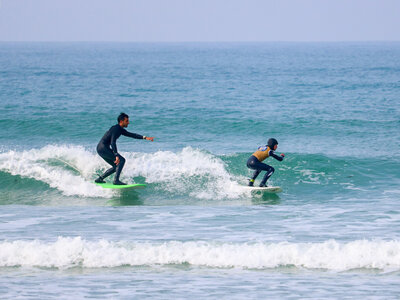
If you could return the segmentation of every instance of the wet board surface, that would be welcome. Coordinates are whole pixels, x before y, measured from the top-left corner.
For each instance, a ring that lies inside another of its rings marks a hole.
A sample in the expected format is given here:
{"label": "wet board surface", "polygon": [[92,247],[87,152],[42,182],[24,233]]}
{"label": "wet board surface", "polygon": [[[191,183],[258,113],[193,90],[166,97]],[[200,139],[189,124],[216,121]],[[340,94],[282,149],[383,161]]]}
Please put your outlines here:
{"label": "wet board surface", "polygon": [[104,188],[113,189],[142,189],[146,187],[146,184],[135,184],[119,185],[115,185],[111,183],[95,183],[95,184]]}
{"label": "wet board surface", "polygon": [[260,193],[278,193],[282,192],[282,188],[278,186],[276,186],[260,187],[254,186],[254,187],[246,186],[244,188],[253,191],[251,192]]}

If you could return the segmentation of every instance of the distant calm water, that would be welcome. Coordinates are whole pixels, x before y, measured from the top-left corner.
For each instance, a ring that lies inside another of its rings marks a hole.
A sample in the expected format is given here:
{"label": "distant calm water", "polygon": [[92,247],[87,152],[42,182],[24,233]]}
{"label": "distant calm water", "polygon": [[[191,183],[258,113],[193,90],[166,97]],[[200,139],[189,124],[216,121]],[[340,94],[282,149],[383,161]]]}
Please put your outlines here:
{"label": "distant calm water", "polygon": [[[125,299],[223,298],[227,299],[336,298],[398,299],[400,289],[400,43],[139,44],[97,43],[0,43],[0,299],[112,298]],[[95,152],[96,144],[121,111],[130,115],[130,131],[156,138],[154,143],[122,137],[118,140],[119,149],[127,160],[121,179],[128,182],[147,183],[147,190],[114,192],[94,186],[93,179],[108,166]],[[276,170],[269,183],[284,188],[281,194],[252,195],[242,187],[251,173],[246,166],[247,157],[272,136],[279,140],[278,152],[286,153],[285,161],[267,160]]]}

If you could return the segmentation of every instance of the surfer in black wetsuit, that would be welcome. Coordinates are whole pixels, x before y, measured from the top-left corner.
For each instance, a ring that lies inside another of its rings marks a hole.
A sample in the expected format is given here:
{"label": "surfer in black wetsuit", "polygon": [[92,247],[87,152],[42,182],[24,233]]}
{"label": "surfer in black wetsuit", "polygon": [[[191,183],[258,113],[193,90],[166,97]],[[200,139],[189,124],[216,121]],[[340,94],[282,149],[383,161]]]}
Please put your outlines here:
{"label": "surfer in black wetsuit", "polygon": [[121,113],[118,117],[118,123],[110,128],[104,135],[100,141],[97,146],[97,152],[106,162],[112,166],[112,168],[108,169],[104,174],[98,177],[95,181],[97,183],[105,183],[104,179],[112,174],[116,172],[113,185],[126,185],[119,180],[120,175],[125,163],[125,158],[120,155],[117,150],[116,141],[121,135],[131,137],[137,139],[143,139],[152,141],[155,139],[152,137],[148,137],[144,136],[134,133],[129,132],[123,128],[128,128],[129,122],[129,117],[126,113]]}

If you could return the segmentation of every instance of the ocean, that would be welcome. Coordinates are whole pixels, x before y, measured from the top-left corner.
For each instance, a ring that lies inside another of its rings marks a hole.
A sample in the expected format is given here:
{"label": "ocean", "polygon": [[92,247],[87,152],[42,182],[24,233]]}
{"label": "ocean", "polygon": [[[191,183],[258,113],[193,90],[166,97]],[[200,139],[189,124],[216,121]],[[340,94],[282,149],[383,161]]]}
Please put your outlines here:
{"label": "ocean", "polygon": [[[67,299],[96,298],[127,299],[217,299],[354,299],[399,299],[400,288],[400,42],[342,43],[4,43],[0,44],[0,299]],[[130,115],[129,131],[155,138],[153,142],[122,137],[118,141],[118,149],[127,160],[120,180],[148,184],[145,190],[113,191],[96,186],[92,181],[109,167],[96,153],[96,145],[104,133],[115,123],[120,111]],[[269,158],[265,161],[276,170],[268,183],[284,190],[278,194],[253,194],[244,186],[252,172],[246,166],[246,161],[254,151],[272,137],[279,141],[277,152],[287,155],[282,162]]]}

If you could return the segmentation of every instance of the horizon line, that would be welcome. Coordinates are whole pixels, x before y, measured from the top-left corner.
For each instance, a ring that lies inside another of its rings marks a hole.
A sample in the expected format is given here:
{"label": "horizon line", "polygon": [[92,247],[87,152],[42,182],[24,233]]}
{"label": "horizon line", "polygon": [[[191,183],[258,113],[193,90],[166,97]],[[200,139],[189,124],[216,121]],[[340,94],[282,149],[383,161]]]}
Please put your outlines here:
{"label": "horizon line", "polygon": [[205,40],[199,41],[129,41],[121,40],[123,41],[113,40],[92,40],[94,41],[86,40],[24,40],[0,40],[0,43],[57,43],[146,43],[150,44],[159,43],[171,44],[184,43],[371,43],[384,42],[393,43],[400,42],[400,40],[339,40],[335,41],[329,40],[304,40],[300,41],[292,40],[276,40],[264,41],[260,40],[250,41],[209,41]]}

